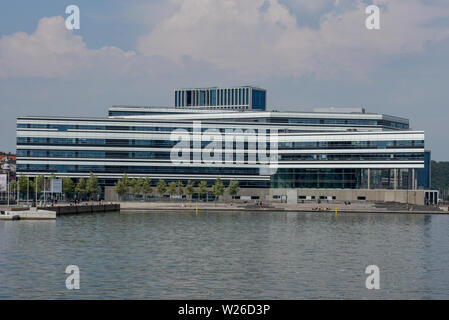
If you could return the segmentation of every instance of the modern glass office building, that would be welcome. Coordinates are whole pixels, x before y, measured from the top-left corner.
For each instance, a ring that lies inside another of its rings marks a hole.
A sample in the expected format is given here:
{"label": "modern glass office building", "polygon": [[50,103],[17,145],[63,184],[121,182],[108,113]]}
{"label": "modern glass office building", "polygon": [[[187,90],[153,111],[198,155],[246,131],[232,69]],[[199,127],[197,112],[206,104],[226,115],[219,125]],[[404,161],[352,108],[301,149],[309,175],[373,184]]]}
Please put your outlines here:
{"label": "modern glass office building", "polygon": [[[52,173],[60,177],[67,176],[76,179],[89,176],[90,171],[98,175],[102,186],[111,186],[126,173],[131,177],[150,177],[155,184],[160,179],[171,181],[206,180],[211,185],[218,176],[225,182],[238,179],[241,189],[353,189],[414,190],[429,186],[418,178],[427,179],[428,173],[424,139],[424,132],[410,129],[408,119],[379,114],[367,113],[363,109],[339,110],[335,109],[325,112],[287,112],[265,111],[265,91],[249,87],[226,89],[213,88],[203,89],[184,89],[175,91],[175,108],[114,106],[109,109],[109,117],[101,118],[27,116],[17,118],[17,175],[33,176]],[[190,153],[180,161],[175,160],[187,149]],[[263,92],[263,98],[254,99],[254,91]],[[226,141],[226,133],[233,133],[234,140]],[[187,142],[180,148],[180,139],[187,136]],[[217,146],[232,152],[221,152]],[[275,145],[270,139],[276,136]]]}

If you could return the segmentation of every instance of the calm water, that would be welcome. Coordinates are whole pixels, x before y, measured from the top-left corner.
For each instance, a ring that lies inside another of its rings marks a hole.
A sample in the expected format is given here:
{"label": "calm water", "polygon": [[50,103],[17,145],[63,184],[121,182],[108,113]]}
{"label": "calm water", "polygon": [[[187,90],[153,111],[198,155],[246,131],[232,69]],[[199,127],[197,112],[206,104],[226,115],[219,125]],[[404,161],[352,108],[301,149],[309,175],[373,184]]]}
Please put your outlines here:
{"label": "calm water", "polygon": [[[449,298],[449,216],[432,215],[360,214],[341,214],[337,217],[328,213],[228,213],[200,212],[198,216],[189,212],[117,212],[113,213],[59,217],[56,221],[0,221],[0,299],[85,299],[89,298],[110,299],[136,298],[153,299],[317,299],[322,298],[361,299],[423,299]],[[65,288],[65,268],[69,265],[78,265],[81,273],[81,290],[70,291]],[[373,263],[380,268],[380,290],[366,290],[365,285],[365,268]]]}

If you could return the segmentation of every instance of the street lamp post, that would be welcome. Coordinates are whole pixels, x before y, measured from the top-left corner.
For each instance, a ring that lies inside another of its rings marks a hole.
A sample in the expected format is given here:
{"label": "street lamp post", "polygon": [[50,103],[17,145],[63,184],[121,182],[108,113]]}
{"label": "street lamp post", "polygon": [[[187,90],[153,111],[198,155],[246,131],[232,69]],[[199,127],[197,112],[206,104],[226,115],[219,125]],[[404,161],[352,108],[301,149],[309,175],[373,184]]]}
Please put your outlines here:
{"label": "street lamp post", "polygon": [[10,194],[9,183],[9,171],[7,171],[7,204],[9,208],[10,202],[10,196],[9,192]]}
{"label": "street lamp post", "polygon": [[35,176],[34,180],[35,178],[35,204],[37,208],[37,195],[38,191],[36,190],[38,190],[37,185],[37,176]]}
{"label": "street lamp post", "polygon": [[16,206],[19,206],[20,195],[19,184],[19,178],[20,177],[16,176],[17,188],[17,197]]}

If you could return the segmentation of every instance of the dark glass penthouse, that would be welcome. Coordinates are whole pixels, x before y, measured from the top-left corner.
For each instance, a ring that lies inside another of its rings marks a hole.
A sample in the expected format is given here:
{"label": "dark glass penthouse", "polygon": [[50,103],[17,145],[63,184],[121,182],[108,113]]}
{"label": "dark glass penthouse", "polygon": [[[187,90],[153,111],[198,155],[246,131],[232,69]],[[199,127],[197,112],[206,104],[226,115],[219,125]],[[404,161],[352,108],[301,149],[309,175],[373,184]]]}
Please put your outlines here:
{"label": "dark glass penthouse", "polygon": [[175,91],[175,108],[203,108],[244,110],[266,110],[266,90],[250,86],[245,86],[241,87],[220,88],[216,87],[206,88],[179,89]]}

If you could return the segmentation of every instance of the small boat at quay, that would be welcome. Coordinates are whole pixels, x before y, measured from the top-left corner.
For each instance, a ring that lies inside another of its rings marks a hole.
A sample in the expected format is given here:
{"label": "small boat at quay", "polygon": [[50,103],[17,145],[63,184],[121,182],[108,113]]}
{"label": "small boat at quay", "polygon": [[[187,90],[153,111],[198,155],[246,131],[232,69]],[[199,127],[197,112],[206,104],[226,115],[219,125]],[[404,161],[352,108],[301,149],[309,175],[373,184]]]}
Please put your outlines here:
{"label": "small boat at quay", "polygon": [[52,220],[56,219],[56,212],[52,211],[45,210],[41,210],[34,208],[32,208],[29,210],[14,211],[10,210],[0,210],[0,220]]}

